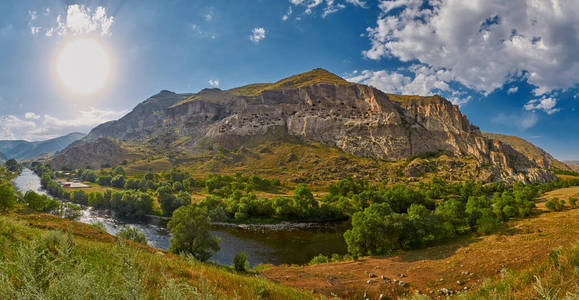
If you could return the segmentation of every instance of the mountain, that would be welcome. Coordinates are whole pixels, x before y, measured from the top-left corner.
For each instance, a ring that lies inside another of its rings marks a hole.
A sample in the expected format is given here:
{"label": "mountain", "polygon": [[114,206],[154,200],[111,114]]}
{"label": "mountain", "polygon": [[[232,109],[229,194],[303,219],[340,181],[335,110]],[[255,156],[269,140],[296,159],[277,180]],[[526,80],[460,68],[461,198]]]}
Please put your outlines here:
{"label": "mountain", "polygon": [[488,138],[498,140],[511,146],[517,151],[522,153],[528,157],[536,163],[542,168],[548,169],[552,168],[564,170],[572,170],[567,164],[556,159],[548,153],[542,149],[523,139],[519,137],[500,134],[488,133],[485,132],[482,134]]}
{"label": "mountain", "polygon": [[62,150],[74,142],[83,138],[86,135],[82,133],[72,133],[67,135],[43,141],[31,142],[20,140],[6,140],[0,141],[0,152],[4,153],[7,158],[14,158],[18,160],[33,158],[43,154],[51,153],[55,153]]}
{"label": "mountain", "polygon": [[117,141],[112,139],[103,137],[91,142],[85,143],[74,143],[53,157],[49,162],[52,166],[76,168],[87,168],[85,167],[98,168],[112,166],[120,164],[127,159],[131,159],[140,158],[140,156],[132,154]]}
{"label": "mountain", "polygon": [[315,69],[272,83],[253,84],[229,90],[205,89],[195,94],[177,94],[164,90],[138,105],[130,113],[118,120],[99,125],[90,132],[84,142],[94,142],[103,137],[115,138],[124,143],[144,145],[158,152],[185,151],[192,152],[204,150],[203,146],[210,142],[216,143],[228,150],[266,141],[304,141],[317,142],[337,148],[348,154],[379,160],[402,160],[421,155],[448,155],[458,157],[473,157],[480,163],[476,168],[488,170],[492,175],[481,180],[497,180],[547,181],[553,179],[553,175],[544,169],[531,158],[499,140],[485,137],[477,127],[471,124],[455,105],[440,96],[421,97],[386,94],[372,87],[349,82],[323,69]]}

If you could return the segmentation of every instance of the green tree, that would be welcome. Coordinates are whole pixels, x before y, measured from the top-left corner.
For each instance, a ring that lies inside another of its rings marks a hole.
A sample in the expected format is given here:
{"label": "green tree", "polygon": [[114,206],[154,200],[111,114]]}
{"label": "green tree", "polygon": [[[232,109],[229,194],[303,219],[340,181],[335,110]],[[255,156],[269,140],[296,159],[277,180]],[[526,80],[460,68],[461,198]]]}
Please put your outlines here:
{"label": "green tree", "polygon": [[14,191],[11,185],[7,184],[1,184],[0,187],[0,211],[6,211],[14,206],[16,202],[16,195],[15,197]]}
{"label": "green tree", "polygon": [[13,172],[20,172],[22,169],[22,167],[15,159],[11,158],[5,162],[5,166],[8,171]]}
{"label": "green tree", "polygon": [[122,175],[117,175],[113,177],[111,181],[111,185],[114,187],[122,189],[125,185],[125,177]]}
{"label": "green tree", "polygon": [[384,254],[391,250],[403,248],[402,238],[408,225],[408,220],[407,215],[395,213],[386,202],[371,205],[363,211],[355,213],[352,218],[352,229],[345,232],[344,236],[350,253],[358,256],[367,254],[372,255]]}
{"label": "green tree", "polygon": [[219,251],[219,239],[213,236],[210,232],[209,218],[207,214],[206,210],[193,205],[188,205],[179,208],[174,211],[171,221],[167,224],[173,237],[171,238],[170,251],[174,253],[189,253],[201,261],[205,261],[211,257],[213,252]]}

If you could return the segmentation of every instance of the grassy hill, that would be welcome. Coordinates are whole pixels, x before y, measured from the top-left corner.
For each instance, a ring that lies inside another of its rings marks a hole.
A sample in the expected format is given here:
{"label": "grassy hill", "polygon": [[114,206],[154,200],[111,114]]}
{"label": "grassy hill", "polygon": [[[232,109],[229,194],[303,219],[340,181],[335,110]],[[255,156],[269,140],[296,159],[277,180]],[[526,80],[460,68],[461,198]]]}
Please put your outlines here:
{"label": "grassy hill", "polygon": [[228,90],[232,94],[240,96],[256,96],[267,90],[287,89],[291,89],[313,84],[332,84],[353,85],[354,83],[349,82],[338,76],[321,68],[318,68],[311,71],[286,78],[274,83],[261,83],[248,85]]}
{"label": "grassy hill", "polygon": [[128,241],[121,242],[115,237],[93,226],[55,217],[51,215],[22,211],[0,216],[0,298],[5,299],[264,299],[310,299],[315,298],[310,294],[280,285],[256,276],[237,274],[227,268],[199,262],[191,258],[174,255],[170,253]]}

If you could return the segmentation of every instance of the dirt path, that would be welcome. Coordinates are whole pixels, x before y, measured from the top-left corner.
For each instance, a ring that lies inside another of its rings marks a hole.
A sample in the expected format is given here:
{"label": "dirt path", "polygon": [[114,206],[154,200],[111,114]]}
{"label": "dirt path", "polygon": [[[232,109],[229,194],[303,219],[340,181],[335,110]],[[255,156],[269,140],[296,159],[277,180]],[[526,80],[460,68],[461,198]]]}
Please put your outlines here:
{"label": "dirt path", "polygon": [[[282,266],[264,270],[264,276],[289,286],[307,290],[312,290],[330,297],[335,296],[346,298],[361,299],[365,293],[372,299],[377,299],[380,294],[393,298],[406,293],[412,293],[417,290],[424,294],[436,297],[440,289],[444,288],[455,291],[467,289],[480,285],[482,278],[500,276],[502,270],[523,268],[534,261],[544,259],[551,250],[559,246],[564,246],[579,240],[579,209],[569,209],[562,212],[544,212],[544,201],[539,201],[537,205],[540,214],[532,218],[514,221],[501,228],[498,233],[489,236],[466,238],[456,242],[426,249],[404,252],[396,256],[384,257],[370,257],[352,261],[303,267],[292,267]],[[547,194],[543,198],[560,197],[579,193],[579,187],[556,190]],[[380,277],[385,276],[386,280]]]}

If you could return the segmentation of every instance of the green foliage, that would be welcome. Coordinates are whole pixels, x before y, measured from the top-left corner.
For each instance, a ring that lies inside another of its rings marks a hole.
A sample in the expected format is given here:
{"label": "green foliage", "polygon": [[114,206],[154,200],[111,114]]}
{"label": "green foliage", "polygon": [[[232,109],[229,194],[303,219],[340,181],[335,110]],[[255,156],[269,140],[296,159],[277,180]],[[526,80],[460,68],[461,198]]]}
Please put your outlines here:
{"label": "green foliage", "polygon": [[133,226],[124,226],[116,235],[117,237],[122,239],[129,240],[145,245],[147,245],[147,240],[144,233]]}
{"label": "green foliage", "polygon": [[89,203],[89,196],[85,191],[81,190],[75,190],[72,195],[72,202],[77,203],[75,204],[88,205]]}
{"label": "green foliage", "polygon": [[234,268],[237,272],[244,273],[248,272],[249,268],[248,254],[244,251],[240,251],[235,254],[233,261]]}
{"label": "green foliage", "polygon": [[205,261],[211,257],[213,252],[219,251],[219,239],[210,234],[209,218],[205,209],[192,205],[188,205],[179,208],[173,212],[172,220],[168,223],[168,227],[172,235],[170,249],[174,253],[187,253],[193,255],[197,260]]}
{"label": "green foliage", "polygon": [[81,215],[81,207],[71,203],[63,202],[61,203],[60,203],[58,208],[55,212],[58,216],[72,220],[74,220],[78,219]]}
{"label": "green foliage", "polygon": [[573,207],[576,207],[578,199],[579,198],[573,197],[569,197],[568,200],[569,204]]}
{"label": "green foliage", "polygon": [[46,195],[40,195],[32,191],[27,191],[23,198],[24,202],[28,204],[31,209],[43,212],[51,212],[55,211],[59,208],[60,204],[57,200],[51,198]]}
{"label": "green foliage", "polygon": [[14,191],[12,187],[9,183],[0,183],[0,211],[6,211],[12,208],[16,203],[16,197],[14,193]]}
{"label": "green foliage", "polygon": [[325,263],[327,263],[331,260],[328,257],[322,254],[320,254],[312,258],[309,264],[309,265],[313,265]]}
{"label": "green foliage", "polygon": [[562,211],[564,207],[565,202],[564,200],[560,200],[556,197],[553,198],[549,200],[545,203],[545,207],[553,211]]}
{"label": "green foliage", "polygon": [[111,186],[114,187],[119,188],[121,189],[125,187],[125,182],[126,180],[124,175],[117,175],[111,178]]}
{"label": "green foliage", "polygon": [[15,159],[11,158],[4,163],[4,165],[9,172],[14,172],[19,173],[22,169],[22,167]]}

